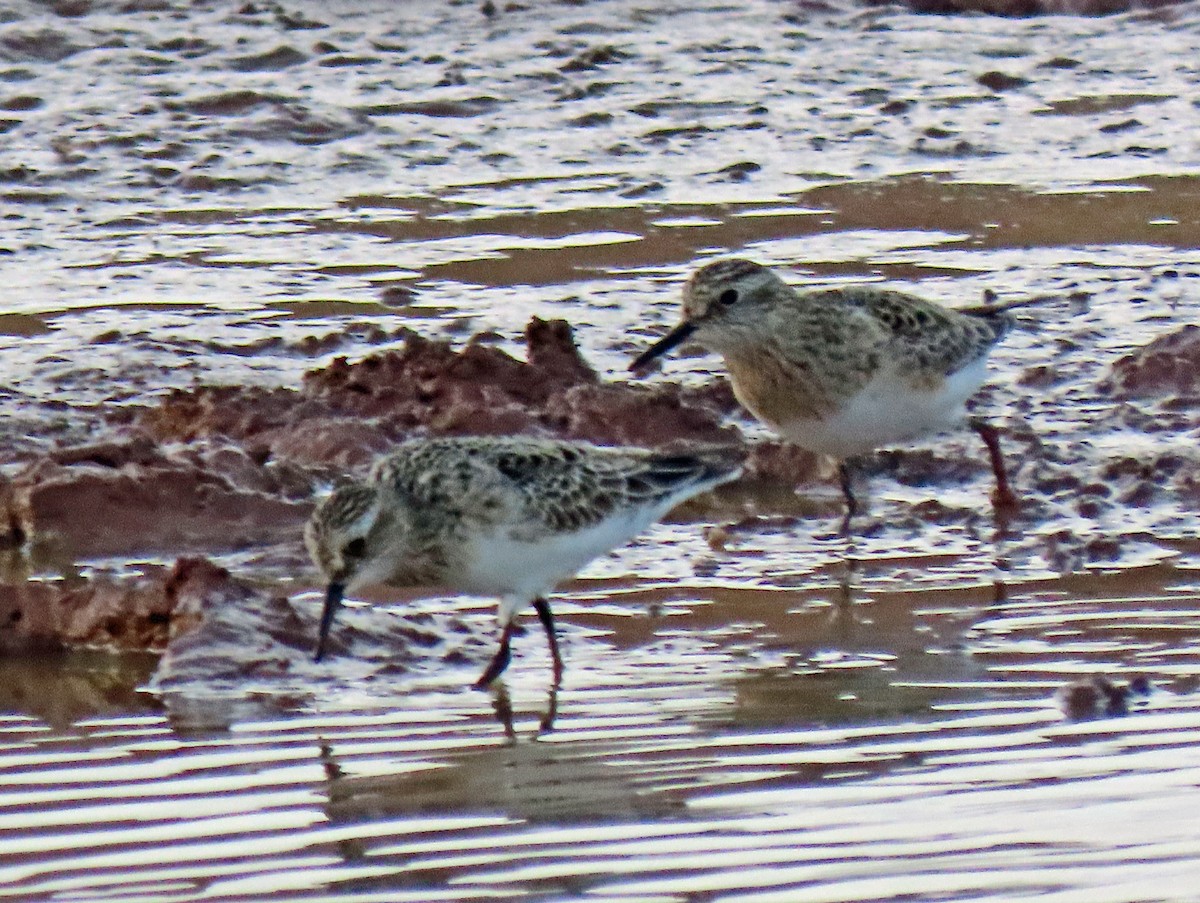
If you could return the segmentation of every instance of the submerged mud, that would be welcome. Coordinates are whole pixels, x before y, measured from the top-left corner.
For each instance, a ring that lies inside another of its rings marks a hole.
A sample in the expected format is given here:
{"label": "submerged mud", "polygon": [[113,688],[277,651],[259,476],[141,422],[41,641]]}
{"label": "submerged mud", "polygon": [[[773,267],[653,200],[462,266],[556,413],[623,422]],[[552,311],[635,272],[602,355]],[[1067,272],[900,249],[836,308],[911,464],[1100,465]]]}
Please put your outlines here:
{"label": "submerged mud", "polygon": [[[320,598],[293,599],[234,579],[228,571],[203,558],[188,557],[135,578],[82,577],[63,585],[29,583],[23,586],[0,585],[0,654],[16,657],[45,656],[73,649],[161,653],[151,685],[159,694],[230,692],[305,695],[318,678],[327,677],[328,667],[313,663],[320,607]],[[368,616],[352,608],[341,613],[329,640],[330,656],[353,658],[355,678],[394,678],[408,674],[461,668],[464,676],[482,666],[493,652],[491,630],[482,630],[478,620],[430,613]]]}
{"label": "submerged mud", "polygon": [[[724,384],[702,389],[603,382],[580,355],[566,322],[532,319],[526,331],[526,361],[475,340],[458,349],[408,331],[399,350],[372,355],[354,362],[338,357],[328,367],[307,373],[300,389],[213,385],[171,392],[150,407],[126,409],[114,419],[112,440],[58,449],[34,460],[7,480],[0,495],[0,540],[9,545],[57,546],[76,558],[207,549],[224,551],[296,540],[318,487],[364,471],[370,462],[394,444],[414,436],[468,434],[531,434],[654,447],[693,442],[735,444],[743,441],[736,427],[722,423],[734,400]],[[768,453],[751,457],[752,474],[796,483],[811,475],[795,465],[815,458]]]}
{"label": "submerged mud", "polygon": [[[176,563],[163,588],[172,605],[169,642],[155,672],[151,686],[158,694],[220,693],[289,695],[294,700],[310,693],[315,682],[328,682],[330,667],[313,662],[320,608],[319,599],[289,600],[286,596],[249,586],[204,559],[183,559]],[[474,623],[449,615],[423,613],[365,616],[352,608],[340,612],[329,638],[329,656],[352,658],[354,678],[388,680],[423,673],[462,670],[464,684],[469,683],[468,672],[480,669],[493,653],[491,630],[481,634]]]}

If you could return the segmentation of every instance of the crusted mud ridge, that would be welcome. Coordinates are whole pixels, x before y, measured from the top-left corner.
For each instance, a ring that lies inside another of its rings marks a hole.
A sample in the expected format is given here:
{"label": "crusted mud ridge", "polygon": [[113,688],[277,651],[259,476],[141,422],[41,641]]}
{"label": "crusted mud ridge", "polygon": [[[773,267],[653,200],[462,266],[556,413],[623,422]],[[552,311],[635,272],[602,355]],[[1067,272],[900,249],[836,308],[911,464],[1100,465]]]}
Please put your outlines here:
{"label": "crusted mud ridge", "polygon": [[[819,457],[774,441],[748,442],[734,421],[737,406],[724,379],[694,389],[667,382],[604,381],[579,352],[567,322],[532,319],[527,327],[525,361],[474,338],[460,348],[409,332],[401,348],[350,361],[343,357],[307,374],[299,389],[216,385],[173,391],[151,405],[114,416],[106,441],[54,450],[0,483],[0,543],[13,555],[24,549],[52,550],[73,560],[148,554],[169,557],[279,547],[288,566],[303,573],[308,567],[298,537],[318,490],[365,470],[373,458],[404,438],[421,435],[523,433],[648,446],[711,442],[742,445],[747,452],[747,482],[793,488],[827,479],[828,469]],[[174,577],[153,576],[40,584],[13,579],[1,586],[0,643],[9,648],[93,647],[164,650],[178,620]],[[1072,447],[1029,429],[1018,413],[1006,420],[1006,442],[1027,499],[1022,515],[1030,523],[1052,524],[1059,508],[1100,523],[1114,515],[1153,505],[1167,493],[1188,504],[1200,498],[1200,462],[1172,449],[1155,456],[1105,454],[1082,466]],[[1108,403],[1095,424],[1107,430],[1184,433],[1194,428],[1200,357],[1200,328],[1188,324],[1117,360],[1088,392]],[[983,479],[986,464],[965,433],[921,449],[880,452],[862,462],[862,473],[912,487]],[[1120,560],[1122,537],[1092,535],[1067,528],[1029,531],[1013,547],[1027,546],[1063,573],[1091,561]],[[891,511],[888,522],[865,520],[862,531],[919,530],[929,523],[988,521],[991,514],[931,499]],[[1058,375],[1041,365],[1026,369],[1020,383],[1037,386],[1044,404],[1060,389]]]}
{"label": "crusted mud ridge", "polygon": [[[289,598],[250,586],[203,557],[183,557],[170,567],[153,567],[136,579],[117,580],[102,578],[53,584],[32,582],[0,586],[0,654],[49,653],[81,648],[164,653],[154,676],[153,688],[165,694],[184,689],[196,681],[211,689],[226,685],[245,688],[250,681],[269,691],[294,676],[302,679],[318,668],[312,661],[319,601]],[[332,653],[352,655],[360,672],[389,675],[461,665],[475,669],[489,656],[489,638],[471,624],[444,614],[366,615],[352,609],[345,611],[331,640]]]}
{"label": "crusted mud ridge", "polygon": [[[173,391],[150,406],[113,415],[109,439],[53,450],[0,483],[0,545],[10,550],[33,549],[73,560],[146,554],[173,556],[283,545],[300,570],[307,567],[298,537],[319,489],[365,470],[373,459],[399,441],[417,435],[518,433],[568,437],[606,444],[657,446],[694,442],[746,444],[738,428],[725,421],[737,405],[723,380],[695,391],[675,385],[603,381],[579,353],[567,322],[532,319],[527,328],[525,361],[473,339],[461,348],[409,332],[401,348],[351,362],[342,357],[308,374],[299,389],[212,385]],[[165,650],[171,625],[177,624],[175,577],[102,578],[65,585],[19,581],[3,586],[0,642],[11,648],[94,647]],[[818,460],[805,452],[769,443],[748,450],[751,475],[795,484],[813,478]]]}
{"label": "crusted mud ridge", "polygon": [[[364,470],[376,456],[411,436],[458,434],[533,434],[570,437],[599,443],[656,446],[693,441],[741,444],[740,430],[723,422],[736,403],[723,382],[702,390],[602,381],[579,353],[565,321],[532,320],[526,331],[526,361],[473,340],[460,349],[410,333],[399,350],[375,354],[352,363],[343,357],[307,374],[300,389],[213,385],[173,391],[152,406],[118,416],[107,441],[56,450],[29,464],[0,488],[0,541],[11,547],[30,542],[58,546],[73,557],[246,548],[297,539],[317,488]],[[756,472],[802,481],[816,459],[803,454],[789,455],[768,448],[751,460]]]}
{"label": "crusted mud ridge", "polygon": [[[256,687],[264,693],[310,684],[317,675],[329,677],[330,666],[313,662],[320,599],[290,598],[246,585],[204,558],[179,559],[162,586],[171,607],[167,646],[153,678],[152,689],[161,693],[186,692],[193,683],[201,683],[209,692],[224,685],[239,692]],[[351,608],[343,611],[329,642],[333,656],[351,656],[358,676],[393,676],[463,665],[465,674],[478,667],[490,653],[491,639],[471,624],[448,614],[364,612]]]}

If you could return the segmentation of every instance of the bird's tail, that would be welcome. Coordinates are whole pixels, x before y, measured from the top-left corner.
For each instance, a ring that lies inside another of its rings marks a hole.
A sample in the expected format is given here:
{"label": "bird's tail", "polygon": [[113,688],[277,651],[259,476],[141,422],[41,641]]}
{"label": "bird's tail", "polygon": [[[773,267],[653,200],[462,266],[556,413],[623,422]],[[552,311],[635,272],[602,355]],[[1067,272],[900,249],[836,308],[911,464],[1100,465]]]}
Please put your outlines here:
{"label": "bird's tail", "polygon": [[734,479],[741,475],[744,462],[744,450],[733,446],[710,445],[692,446],[684,453],[675,454],[668,450],[654,455],[649,470],[661,485],[689,486],[709,488]]}
{"label": "bird's tail", "polygon": [[990,289],[984,289],[982,304],[963,308],[955,308],[958,312],[970,315],[988,317],[986,316],[1001,314],[1014,309],[1030,306],[1052,300],[1054,296],[1040,295],[1003,301],[999,301],[995,292]]}

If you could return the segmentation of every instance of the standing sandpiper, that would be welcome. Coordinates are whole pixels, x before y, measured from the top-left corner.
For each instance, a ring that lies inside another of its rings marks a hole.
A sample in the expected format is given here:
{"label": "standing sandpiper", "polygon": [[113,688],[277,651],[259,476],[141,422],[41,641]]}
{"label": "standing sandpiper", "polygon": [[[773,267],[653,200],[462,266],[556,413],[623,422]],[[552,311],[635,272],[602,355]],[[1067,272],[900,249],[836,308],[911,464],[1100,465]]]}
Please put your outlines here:
{"label": "standing sandpiper", "polygon": [[322,659],[333,617],[344,593],[366,584],[441,587],[500,597],[498,618],[502,629],[499,649],[475,686],[486,687],[508,667],[516,614],[532,603],[544,627],[553,661],[555,686],[561,682],[563,667],[546,593],[593,559],[628,541],[685,499],[737,477],[742,466],[734,451],[713,448],[686,454],[658,453],[636,448],[605,448],[583,443],[520,437],[460,437],[409,441],[376,463],[366,481],[341,487],[316,507],[304,533],[311,557],[328,581],[315,660]]}
{"label": "standing sandpiper", "polygon": [[[742,258],[712,261],[695,272],[683,288],[683,320],[630,365],[634,371],[692,337],[706,349],[723,355],[737,398],[754,416],[785,438],[809,450],[838,458],[841,486],[848,506],[842,532],[846,532],[857,509],[848,459],[881,447],[914,439],[955,426],[964,419],[966,402],[984,383],[988,353],[1015,323],[1007,309],[1021,303],[951,310],[912,295],[866,286],[802,291],[792,288],[767,268]],[[996,480],[995,504],[1000,508],[1017,505],[1008,481],[995,426],[973,416],[968,422],[986,444]]]}

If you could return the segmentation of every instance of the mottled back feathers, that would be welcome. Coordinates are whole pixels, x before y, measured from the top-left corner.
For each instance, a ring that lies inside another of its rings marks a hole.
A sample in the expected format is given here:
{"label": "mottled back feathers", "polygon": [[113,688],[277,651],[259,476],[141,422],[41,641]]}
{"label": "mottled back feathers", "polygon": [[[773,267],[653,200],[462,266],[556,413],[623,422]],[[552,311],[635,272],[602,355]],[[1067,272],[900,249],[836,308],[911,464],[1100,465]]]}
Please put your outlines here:
{"label": "mottled back feathers", "polygon": [[663,455],[639,449],[602,448],[569,442],[521,437],[455,437],[406,443],[376,465],[371,478],[407,498],[417,515],[424,510],[473,522],[526,524],[532,531],[569,532],[596,524],[622,507],[659,504],[689,486],[716,482],[737,472],[737,462],[727,450],[685,455]]}
{"label": "mottled back feathers", "polygon": [[914,295],[867,286],[860,286],[809,292],[797,292],[798,296],[809,303],[822,305],[832,309],[841,306],[862,311],[882,329],[883,353],[946,376],[989,354],[990,349],[1011,329],[1014,321],[1010,313],[998,309],[964,312],[946,308]]}

